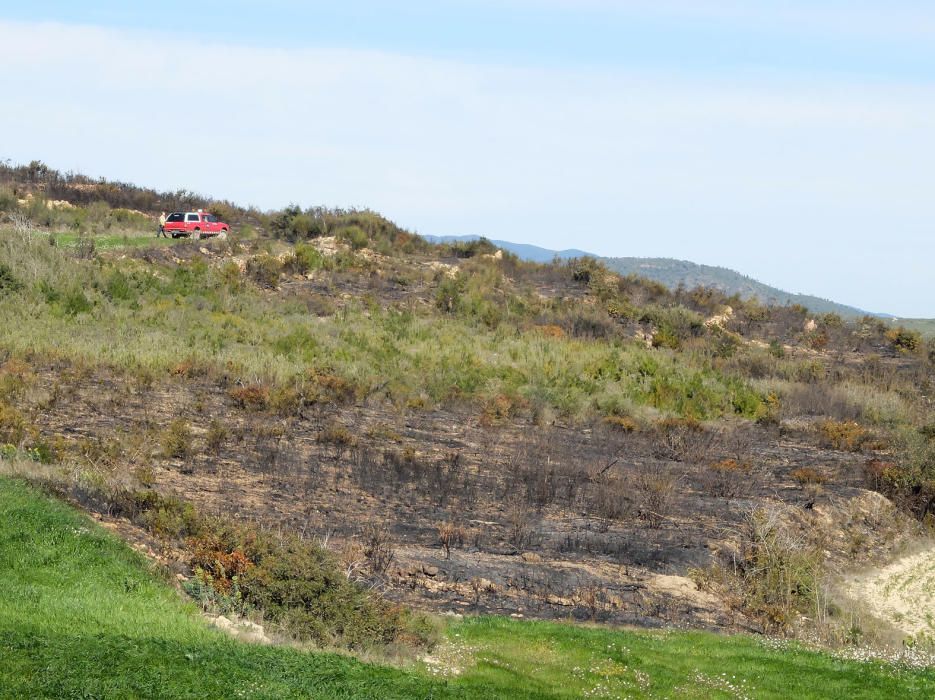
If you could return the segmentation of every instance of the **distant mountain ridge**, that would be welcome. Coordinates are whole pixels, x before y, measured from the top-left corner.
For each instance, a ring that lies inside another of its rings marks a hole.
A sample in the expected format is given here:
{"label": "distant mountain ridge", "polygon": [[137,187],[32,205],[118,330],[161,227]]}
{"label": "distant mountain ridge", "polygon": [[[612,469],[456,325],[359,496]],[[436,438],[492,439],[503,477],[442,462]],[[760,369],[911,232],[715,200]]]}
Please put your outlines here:
{"label": "distant mountain ridge", "polygon": [[[688,288],[711,287],[730,295],[737,294],[745,299],[756,298],[764,303],[778,305],[800,304],[815,313],[835,313],[843,317],[860,317],[868,315],[884,318],[893,318],[887,314],[874,313],[812,295],[793,293],[768,285],[728,268],[701,264],[669,258],[606,257],[576,249],[556,251],[529,244],[519,244],[507,241],[490,239],[493,244],[526,260],[536,262],[549,262],[556,258],[565,259],[588,256],[597,259],[619,274],[626,275],[633,274],[653,280],[673,289],[681,284]],[[480,238],[479,236],[438,236],[424,235],[425,239],[433,243],[466,242]]]}

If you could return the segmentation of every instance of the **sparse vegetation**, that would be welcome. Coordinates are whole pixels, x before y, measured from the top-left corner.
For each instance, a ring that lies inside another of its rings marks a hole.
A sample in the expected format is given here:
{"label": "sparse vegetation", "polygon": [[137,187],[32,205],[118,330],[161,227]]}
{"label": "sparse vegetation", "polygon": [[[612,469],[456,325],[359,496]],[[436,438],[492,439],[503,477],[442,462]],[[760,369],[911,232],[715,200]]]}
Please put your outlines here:
{"label": "sparse vegetation", "polygon": [[729,638],[703,633],[632,633],[544,623],[523,623],[495,618],[465,620],[450,627],[447,640],[431,659],[402,669],[359,662],[346,656],[240,642],[206,626],[134,552],[86,519],[10,480],[0,479],[0,546],[6,557],[5,584],[0,592],[0,633],[5,647],[0,659],[0,685],[8,697],[137,696],[174,698],[190,696],[280,698],[346,698],[477,697],[554,698],[579,697],[597,688],[646,698],[665,693],[700,698],[729,686],[760,697],[866,697],[928,695],[935,682],[931,671],[887,663],[847,661],[792,645],[768,645],[746,637]]}
{"label": "sparse vegetation", "polygon": [[[814,635],[844,602],[830,601],[829,571],[865,565],[894,552],[909,519],[879,528],[882,494],[923,524],[935,520],[932,461],[932,362],[926,340],[873,318],[856,320],[726,296],[712,289],[670,289],[634,276],[621,277],[591,258],[536,266],[501,253],[488,240],[434,247],[372,212],[291,207],[269,214],[232,207],[223,214],[251,232],[225,241],[165,242],[154,239],[149,204],[136,215],[118,213],[138,200],[158,205],[198,199],[67,179],[37,167],[15,175],[0,167],[0,206],[17,215],[0,228],[0,467],[42,481],[106,517],[119,516],[180,558],[190,595],[208,609],[253,616],[287,638],[359,650],[428,644],[433,635],[405,605],[616,623],[674,622]],[[684,602],[689,569],[712,597]],[[73,207],[51,203],[80,190]]]}

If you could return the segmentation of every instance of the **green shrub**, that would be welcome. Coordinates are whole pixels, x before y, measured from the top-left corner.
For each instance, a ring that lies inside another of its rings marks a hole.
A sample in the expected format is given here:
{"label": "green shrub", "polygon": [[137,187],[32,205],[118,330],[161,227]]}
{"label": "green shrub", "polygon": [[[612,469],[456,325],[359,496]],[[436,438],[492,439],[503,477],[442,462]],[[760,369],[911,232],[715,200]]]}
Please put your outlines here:
{"label": "green shrub", "polygon": [[135,297],[135,291],[132,286],[128,277],[119,270],[116,270],[108,277],[105,289],[105,293],[109,299],[117,301],[132,301]]}
{"label": "green shrub", "polygon": [[164,457],[171,458],[185,459],[191,456],[193,452],[193,435],[191,429],[185,420],[179,418],[172,421],[162,434],[162,453]]}
{"label": "green shrub", "polygon": [[304,213],[296,215],[292,220],[290,226],[292,240],[301,240],[316,237],[323,235],[321,223],[309,215]]}
{"label": "green shrub", "polygon": [[0,213],[11,212],[15,211],[18,207],[18,199],[11,189],[4,187],[0,187]]}
{"label": "green shrub", "polygon": [[349,226],[340,230],[337,237],[351,246],[352,249],[357,250],[367,247],[369,239],[366,233],[359,226]]}
{"label": "green shrub", "polygon": [[228,436],[229,432],[224,424],[217,419],[213,419],[209,425],[206,437],[206,446],[208,450],[215,454],[220,453],[222,447]]}
{"label": "green shrub", "polygon": [[232,292],[239,292],[242,286],[242,280],[240,267],[233,261],[227,261],[220,266],[217,273],[220,282]]}
{"label": "green shrub", "polygon": [[125,507],[133,520],[160,537],[175,539],[197,535],[203,530],[203,522],[193,505],[178,498],[163,496],[154,491],[146,490],[127,495]]}
{"label": "green shrub", "polygon": [[298,243],[295,247],[293,255],[286,263],[293,271],[301,274],[305,274],[314,270],[329,269],[330,265],[330,261],[328,257],[324,255],[315,247],[307,244]]}
{"label": "green shrub", "polygon": [[193,542],[194,563],[202,571],[201,580],[221,592],[229,593],[235,589],[243,607],[261,611],[265,618],[293,637],[326,646],[341,646],[358,650],[382,646],[402,640],[420,646],[427,646],[434,642],[435,631],[427,621],[366,592],[347,579],[333,556],[313,542],[289,535],[275,534],[218,525]]}
{"label": "green shrub", "polygon": [[9,293],[17,291],[22,288],[22,284],[15,277],[11,268],[6,263],[0,263],[0,293]]}
{"label": "green shrub", "polygon": [[0,402],[0,442],[7,443],[14,445],[20,445],[28,437],[35,437],[36,433],[35,429],[23,415],[14,407],[4,402]]}
{"label": "green shrub", "polygon": [[476,240],[463,242],[459,241],[448,245],[448,253],[455,258],[467,259],[484,254],[494,254],[497,250],[496,246],[487,239],[482,237]]}
{"label": "green shrub", "polygon": [[782,631],[788,629],[801,613],[819,616],[825,613],[826,600],[822,590],[824,572],[821,552],[805,543],[784,528],[779,514],[758,508],[748,517],[739,531],[739,550],[729,554],[730,561],[723,561],[704,571],[692,571],[693,577],[700,586],[719,590],[733,605],[764,624],[770,631]]}
{"label": "green shrub", "polygon": [[93,303],[88,299],[83,290],[75,288],[65,294],[61,301],[61,308],[63,313],[69,316],[75,316],[79,314],[89,312],[93,307]]}
{"label": "green shrub", "polygon": [[466,279],[461,275],[454,277],[445,276],[438,285],[435,296],[435,302],[438,309],[446,313],[457,313],[461,311],[463,306],[462,295],[464,294],[466,286]]}
{"label": "green shrub", "polygon": [[278,260],[270,255],[264,254],[250,259],[247,264],[247,273],[256,283],[262,286],[273,288],[278,285],[282,268],[282,263]]}

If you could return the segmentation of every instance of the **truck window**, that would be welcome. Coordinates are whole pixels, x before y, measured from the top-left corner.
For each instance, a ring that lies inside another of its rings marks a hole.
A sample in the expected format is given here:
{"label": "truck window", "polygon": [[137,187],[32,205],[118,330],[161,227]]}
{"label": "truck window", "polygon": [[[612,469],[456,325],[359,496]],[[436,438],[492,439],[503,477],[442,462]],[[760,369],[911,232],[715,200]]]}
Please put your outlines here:
{"label": "truck window", "polygon": [[206,221],[213,223],[216,223],[218,220],[216,216],[210,214],[206,216]]}
{"label": "truck window", "polygon": [[169,215],[166,220],[168,222],[182,222],[184,214],[176,212]]}
{"label": "truck window", "polygon": [[196,222],[200,221],[199,215],[196,213],[193,214],[191,212],[190,214],[186,214],[186,222]]}

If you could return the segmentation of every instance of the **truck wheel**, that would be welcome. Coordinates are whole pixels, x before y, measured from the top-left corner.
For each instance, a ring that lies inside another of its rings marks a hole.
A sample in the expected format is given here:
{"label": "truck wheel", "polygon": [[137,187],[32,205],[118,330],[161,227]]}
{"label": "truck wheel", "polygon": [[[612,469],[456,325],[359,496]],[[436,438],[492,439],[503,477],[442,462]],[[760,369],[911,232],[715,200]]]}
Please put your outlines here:
{"label": "truck wheel", "polygon": [[226,240],[228,236],[228,230],[226,229],[222,229],[218,234],[218,236],[217,236],[219,240]]}
{"label": "truck wheel", "polygon": [[201,236],[201,232],[200,229],[195,229],[192,233],[192,239],[195,240],[200,240]]}

